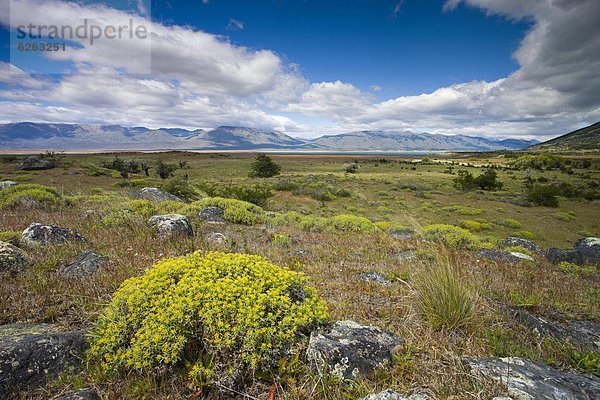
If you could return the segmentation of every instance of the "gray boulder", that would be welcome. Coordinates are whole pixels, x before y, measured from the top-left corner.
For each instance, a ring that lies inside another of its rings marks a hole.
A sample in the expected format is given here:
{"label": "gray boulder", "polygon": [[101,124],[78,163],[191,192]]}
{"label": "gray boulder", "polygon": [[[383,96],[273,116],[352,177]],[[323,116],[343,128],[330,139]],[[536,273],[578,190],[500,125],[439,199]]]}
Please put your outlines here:
{"label": "gray boulder", "polygon": [[403,229],[398,229],[390,231],[388,235],[392,238],[400,240],[408,240],[413,238],[416,236],[416,232],[411,229],[405,228]]}
{"label": "gray boulder", "polygon": [[509,252],[502,250],[493,250],[485,249],[477,252],[477,256],[484,259],[495,262],[502,262],[511,264],[515,264],[524,260],[531,261],[535,260],[531,256],[515,251]]}
{"label": "gray boulder", "polygon": [[218,232],[214,232],[207,235],[206,240],[209,244],[214,245],[222,245],[226,243],[227,243],[227,237],[223,234]]}
{"label": "gray boulder", "polygon": [[55,378],[68,368],[80,368],[83,355],[86,348],[86,342],[84,333],[80,331],[60,332],[52,325],[46,324],[9,324],[0,326],[0,398],[12,398],[11,395],[17,391],[31,389],[45,384],[46,380]]}
{"label": "gray boulder", "polygon": [[213,224],[221,224],[226,222],[224,218],[224,211],[221,207],[209,206],[202,209],[199,214],[199,217],[205,222]]}
{"label": "gray boulder", "polygon": [[76,277],[80,277],[93,274],[99,271],[100,269],[108,264],[108,258],[99,255],[90,251],[86,251],[81,253],[73,260],[69,263],[61,267],[59,270],[60,274]]}
{"label": "gray boulder", "polygon": [[386,287],[392,285],[392,282],[389,280],[387,278],[384,274],[378,272],[370,271],[368,272],[364,272],[359,275],[360,279],[366,282],[374,283],[375,284]]}
{"label": "gray boulder", "polygon": [[174,195],[156,188],[152,187],[145,187],[138,191],[133,194],[134,199],[147,200],[154,202],[168,201],[183,202],[180,198]]}
{"label": "gray boulder", "polygon": [[369,374],[378,367],[388,365],[392,362],[392,353],[403,343],[403,339],[394,334],[372,326],[363,326],[351,321],[338,321],[328,330],[316,331],[311,334],[307,351],[307,359],[319,372],[325,369],[331,374],[339,379],[350,380]]}
{"label": "gray boulder", "polygon": [[100,400],[100,398],[96,391],[91,389],[84,389],[66,394],[55,399],[56,400]]}
{"label": "gray boulder", "polygon": [[10,187],[16,185],[16,182],[12,181],[0,181],[0,189],[2,189]]}
{"label": "gray boulder", "polygon": [[5,242],[0,241],[0,275],[5,273],[10,272],[21,270],[25,268],[29,265],[29,261],[27,255],[24,251],[13,245]]}
{"label": "gray boulder", "polygon": [[73,241],[85,241],[86,239],[75,230],[67,228],[37,223],[32,223],[29,227],[24,230],[22,234],[22,241],[28,245],[60,244]]}
{"label": "gray boulder", "polygon": [[55,163],[53,161],[44,159],[38,156],[31,156],[22,161],[16,168],[18,170],[45,170],[50,169],[55,167]]}
{"label": "gray boulder", "polygon": [[193,230],[191,225],[186,216],[179,214],[166,214],[164,215],[157,215],[153,216],[148,220],[148,224],[156,229],[159,237],[163,238],[167,238],[175,236],[193,236]]}
{"label": "gray boulder", "polygon": [[600,265],[600,238],[591,237],[587,237],[576,242],[574,248],[580,255],[584,264],[596,265]]}
{"label": "gray boulder", "polygon": [[600,380],[592,375],[561,371],[540,363],[536,363],[516,357],[506,358],[487,358],[475,360],[468,360],[467,363],[473,373],[480,374],[506,384],[510,396],[520,399],[551,400],[565,399],[600,399]]}
{"label": "gray boulder", "polygon": [[533,242],[522,238],[514,237],[507,237],[502,243],[502,247],[521,247],[538,254],[544,254],[544,250],[539,246]]}
{"label": "gray boulder", "polygon": [[579,265],[583,264],[583,260],[581,254],[577,251],[573,249],[566,249],[550,248],[547,253],[547,259],[553,264],[558,264],[562,262],[567,262]]}
{"label": "gray boulder", "polygon": [[543,318],[535,315],[525,310],[506,307],[505,311],[518,321],[526,325],[540,336],[545,337],[552,337],[559,341],[569,343],[581,349],[592,351],[600,354],[600,347],[595,343],[600,343],[600,324],[590,321],[577,320],[560,322],[547,318]]}

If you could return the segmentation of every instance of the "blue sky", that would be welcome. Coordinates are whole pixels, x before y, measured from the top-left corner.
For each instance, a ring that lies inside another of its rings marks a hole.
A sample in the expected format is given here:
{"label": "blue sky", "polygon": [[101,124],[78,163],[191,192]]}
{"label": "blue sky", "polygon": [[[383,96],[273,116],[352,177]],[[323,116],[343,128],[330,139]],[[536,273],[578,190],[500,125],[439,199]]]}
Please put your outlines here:
{"label": "blue sky", "polygon": [[[0,123],[27,120],[61,122],[207,128],[227,123],[281,131],[304,137],[368,129],[478,135],[498,137],[550,137],[600,120],[600,46],[595,38],[599,36],[600,4],[597,0],[439,0],[324,0],[266,0],[262,1],[218,0],[121,1],[0,0],[1,13],[0,80]],[[11,49],[9,30],[15,35],[17,24],[77,25],[84,17],[97,22],[103,27],[132,19],[150,29],[152,41],[118,41],[101,38],[94,44],[74,38],[65,52],[17,52],[14,35]]]}

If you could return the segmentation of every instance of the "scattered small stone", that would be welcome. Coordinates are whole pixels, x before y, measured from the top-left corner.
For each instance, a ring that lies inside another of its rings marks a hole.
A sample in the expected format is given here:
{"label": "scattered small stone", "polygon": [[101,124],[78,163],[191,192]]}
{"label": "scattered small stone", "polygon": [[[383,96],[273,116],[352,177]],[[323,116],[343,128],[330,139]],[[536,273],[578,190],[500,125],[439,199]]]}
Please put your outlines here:
{"label": "scattered small stone", "polygon": [[207,235],[206,240],[209,244],[214,245],[222,245],[226,243],[227,243],[227,237],[223,234],[218,232],[214,232]]}
{"label": "scattered small stone", "polygon": [[17,183],[13,181],[0,181],[0,189],[3,189],[16,185]]}
{"label": "scattered small stone", "polygon": [[566,322],[561,322],[550,319],[537,316],[523,309],[518,309],[507,307],[504,309],[515,319],[526,325],[540,336],[550,336],[562,342],[567,342],[579,348],[595,352],[600,354],[600,347],[596,344],[600,342],[600,324],[590,321],[575,320]]}
{"label": "scattered small stone", "polygon": [[66,275],[80,277],[97,273],[100,269],[108,264],[108,258],[99,255],[90,251],[86,251],[81,253],[73,260],[59,269],[59,273]]}
{"label": "scattered small stone", "polygon": [[156,228],[158,236],[162,238],[166,238],[176,236],[193,236],[193,230],[191,225],[186,216],[179,214],[167,214],[163,215],[157,215],[153,216],[148,220],[148,224],[153,227]]}
{"label": "scattered small stone", "polygon": [[47,379],[56,378],[68,368],[79,369],[87,345],[84,333],[80,331],[60,332],[51,324],[9,324],[0,326],[0,398],[12,398],[15,390],[25,390],[44,385]]}
{"label": "scattered small stone", "polygon": [[270,219],[276,218],[276,213],[272,212],[266,212],[265,215],[268,218],[272,218]]}
{"label": "scattered small stone", "polygon": [[360,279],[364,281],[374,283],[384,287],[391,286],[392,282],[389,280],[387,278],[384,274],[377,272],[369,271],[371,272],[364,272],[360,274]]}
{"label": "scattered small stone", "polygon": [[0,241],[0,274],[21,270],[25,268],[29,265],[27,254],[22,250],[12,244]]}
{"label": "scattered small stone", "polygon": [[304,249],[300,249],[290,252],[291,257],[292,256],[297,257],[304,257],[308,255],[309,255],[310,252],[308,250]]}
{"label": "scattered small stone", "polygon": [[180,198],[170,193],[166,192],[154,187],[145,187],[138,191],[133,194],[134,199],[148,200],[155,202],[168,201],[183,202]]}
{"label": "scattered small stone", "polygon": [[55,399],[56,400],[100,400],[100,397],[95,390],[89,389],[84,389],[66,394]]}
{"label": "scattered small stone", "polygon": [[87,210],[85,210],[83,214],[84,218],[89,218],[95,215],[96,214],[95,210],[89,209]]}
{"label": "scattered small stone", "polygon": [[222,224],[226,222],[224,218],[224,211],[221,207],[209,206],[204,208],[200,211],[199,216],[204,222],[212,224]]}
{"label": "scattered small stone", "polygon": [[405,228],[403,229],[398,229],[390,231],[388,235],[392,238],[400,240],[408,240],[413,238],[416,236],[416,232],[411,229]]}
{"label": "scattered small stone", "polygon": [[413,250],[406,250],[397,254],[397,259],[400,261],[406,261],[414,259],[416,256],[416,252]]}
{"label": "scattered small stone", "polygon": [[22,234],[22,239],[25,244],[30,245],[60,244],[72,241],[85,241],[86,239],[75,230],[67,228],[37,223],[32,223],[29,227],[24,230]]}
{"label": "scattered small stone", "polygon": [[45,170],[50,169],[55,167],[55,163],[53,161],[44,159],[39,156],[31,156],[22,161],[16,168],[18,170]]}
{"label": "scattered small stone", "polygon": [[595,399],[600,398],[600,380],[592,375],[568,371],[564,372],[540,363],[535,363],[518,357],[509,357],[507,358],[487,358],[476,360],[468,360],[467,363],[472,371],[501,382],[507,386],[509,395],[521,399],[551,400],[562,399]]}
{"label": "scattered small stone", "polygon": [[538,254],[544,254],[544,250],[539,246],[533,242],[529,240],[521,238],[515,237],[507,237],[502,243],[502,247],[521,247]]}
{"label": "scattered small stone", "polygon": [[326,368],[334,376],[340,379],[350,380],[370,373],[380,366],[389,365],[392,361],[392,351],[403,343],[403,339],[394,334],[372,326],[363,326],[351,321],[338,321],[328,330],[315,331],[311,335],[307,351],[307,359],[319,372]]}
{"label": "scattered small stone", "polygon": [[502,250],[494,250],[484,249],[477,252],[477,256],[484,259],[495,262],[502,262],[506,263],[513,264],[523,261],[524,260],[531,261],[535,260],[531,256],[518,252],[509,252]]}

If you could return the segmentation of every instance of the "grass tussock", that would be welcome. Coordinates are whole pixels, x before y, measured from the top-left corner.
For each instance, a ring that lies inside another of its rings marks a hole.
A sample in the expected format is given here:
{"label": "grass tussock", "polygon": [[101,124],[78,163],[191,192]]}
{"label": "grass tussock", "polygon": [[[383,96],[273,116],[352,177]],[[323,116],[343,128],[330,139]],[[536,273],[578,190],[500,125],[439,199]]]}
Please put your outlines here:
{"label": "grass tussock", "polygon": [[418,308],[423,318],[436,330],[450,330],[467,327],[474,321],[477,300],[476,294],[467,280],[465,275],[460,272],[459,268],[451,263],[448,258],[440,257],[435,261],[427,264],[418,277],[417,285],[418,301]]}

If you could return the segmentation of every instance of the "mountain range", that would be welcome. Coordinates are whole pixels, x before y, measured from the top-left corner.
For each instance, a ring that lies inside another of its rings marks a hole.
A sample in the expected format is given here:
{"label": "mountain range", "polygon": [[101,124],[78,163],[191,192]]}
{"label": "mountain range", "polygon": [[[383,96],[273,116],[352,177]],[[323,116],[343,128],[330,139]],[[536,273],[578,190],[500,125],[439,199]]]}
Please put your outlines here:
{"label": "mountain range", "polygon": [[558,151],[569,150],[596,150],[600,149],[600,122],[596,123],[574,131],[548,141],[531,146],[526,150]]}
{"label": "mountain range", "polygon": [[150,129],[143,127],[127,127],[115,125],[54,124],[44,123],[20,122],[18,123],[0,124],[0,148],[4,150],[66,150],[77,151],[163,150],[261,150],[324,151],[483,151],[507,149],[512,150],[521,149],[539,143],[534,140],[510,139],[499,140],[461,135],[445,135],[424,133],[379,131],[362,131],[322,136],[315,139],[299,139],[278,131],[272,131],[243,127],[221,126],[211,130],[171,128]]}

